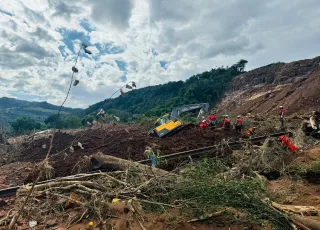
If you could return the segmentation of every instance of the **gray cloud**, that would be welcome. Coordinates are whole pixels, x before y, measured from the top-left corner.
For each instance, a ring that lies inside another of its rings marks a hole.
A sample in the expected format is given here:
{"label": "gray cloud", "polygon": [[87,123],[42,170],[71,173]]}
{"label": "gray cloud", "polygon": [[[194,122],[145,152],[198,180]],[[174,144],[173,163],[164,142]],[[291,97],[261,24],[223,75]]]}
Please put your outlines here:
{"label": "gray cloud", "polygon": [[[151,19],[155,21],[160,20],[165,20],[178,21],[183,22],[188,21],[188,18],[193,17],[194,13],[198,10],[196,8],[195,10],[195,5],[189,0],[184,0],[183,2],[180,0],[149,0],[149,7]],[[199,0],[199,4],[201,4],[201,0]]]}
{"label": "gray cloud", "polygon": [[94,20],[100,23],[104,23],[109,22],[114,26],[118,28],[126,28],[129,26],[128,22],[131,16],[131,13],[133,5],[133,0],[95,0],[93,1],[92,2],[93,6],[91,15]]}
{"label": "gray cloud", "polygon": [[39,39],[42,39],[46,41],[51,41],[55,39],[50,35],[49,34],[47,30],[39,27],[37,27],[36,31],[30,33],[31,36],[35,36]]}
{"label": "gray cloud", "polygon": [[249,40],[245,37],[238,37],[240,38],[228,40],[219,44],[209,46],[206,50],[203,56],[204,58],[208,58],[216,56],[220,54],[229,55],[236,55],[242,52],[245,48],[249,46],[250,44]]}
{"label": "gray cloud", "polygon": [[15,49],[16,52],[25,53],[31,55],[36,58],[39,59],[43,59],[43,58],[52,56],[53,55],[42,47],[35,43],[31,43],[26,41],[21,41],[23,42],[19,43]]}
{"label": "gray cloud", "polygon": [[19,69],[33,65],[34,63],[31,59],[18,54],[4,47],[0,47],[0,66],[4,68],[17,70],[18,69]]}
{"label": "gray cloud", "polygon": [[22,89],[24,86],[29,85],[31,84],[26,80],[22,80],[20,79],[19,81],[12,85],[14,86],[11,87],[18,89]]}
{"label": "gray cloud", "polygon": [[31,21],[37,23],[42,23],[46,22],[46,20],[42,13],[37,12],[27,7],[25,7],[24,10],[24,15]]}
{"label": "gray cloud", "polygon": [[71,15],[73,14],[77,14],[81,12],[81,8],[77,6],[73,5],[69,5],[62,1],[56,4],[55,3],[55,8],[56,12],[52,15],[55,16],[61,16],[67,18],[65,19],[70,19]]}
{"label": "gray cloud", "polygon": [[8,23],[11,28],[16,31],[17,29],[17,23],[15,21],[11,20],[8,22]]}
{"label": "gray cloud", "polygon": [[189,0],[185,0],[183,5],[180,0],[150,0],[149,5],[152,22],[156,25],[160,25],[161,31],[160,36],[161,44],[160,51],[171,52],[179,49],[179,53],[190,52],[194,55],[198,55],[201,58],[213,58],[219,55],[232,56],[236,55],[242,52],[249,52],[254,53],[259,51],[264,46],[255,41],[250,39],[250,35],[243,32],[246,27],[253,21],[260,16],[266,6],[265,1],[245,0],[241,1],[227,0],[223,1],[213,0],[201,0],[195,1]]}

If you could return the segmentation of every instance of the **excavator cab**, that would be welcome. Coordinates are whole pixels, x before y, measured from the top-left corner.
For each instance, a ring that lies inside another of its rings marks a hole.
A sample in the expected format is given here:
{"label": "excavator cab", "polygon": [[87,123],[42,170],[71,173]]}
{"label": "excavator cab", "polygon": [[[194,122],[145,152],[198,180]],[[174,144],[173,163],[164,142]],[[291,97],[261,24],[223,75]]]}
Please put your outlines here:
{"label": "excavator cab", "polygon": [[156,120],[155,125],[157,127],[166,123],[169,121],[170,115],[168,114],[166,114]]}
{"label": "excavator cab", "polygon": [[208,112],[209,107],[209,103],[203,103],[199,104],[195,104],[180,106],[173,109],[170,115],[166,114],[157,119],[155,123],[155,128],[149,131],[148,134],[151,135],[155,135],[159,137],[164,137],[172,135],[187,126],[183,125],[182,121],[178,119],[178,116],[182,113],[195,110],[200,110],[198,117],[199,118],[201,113],[202,114]]}

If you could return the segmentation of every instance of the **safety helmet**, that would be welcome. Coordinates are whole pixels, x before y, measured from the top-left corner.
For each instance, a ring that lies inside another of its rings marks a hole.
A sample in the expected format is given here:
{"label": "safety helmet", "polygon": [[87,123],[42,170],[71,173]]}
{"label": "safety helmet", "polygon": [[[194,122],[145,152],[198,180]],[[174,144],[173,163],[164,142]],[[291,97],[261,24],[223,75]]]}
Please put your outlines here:
{"label": "safety helmet", "polygon": [[203,117],[202,115],[202,119],[205,119],[204,115]]}
{"label": "safety helmet", "polygon": [[284,108],[282,107],[284,106],[279,106],[280,109]]}
{"label": "safety helmet", "polygon": [[229,117],[230,116],[226,114],[225,117]]}
{"label": "safety helmet", "polygon": [[240,118],[242,116],[238,115],[237,118]]}

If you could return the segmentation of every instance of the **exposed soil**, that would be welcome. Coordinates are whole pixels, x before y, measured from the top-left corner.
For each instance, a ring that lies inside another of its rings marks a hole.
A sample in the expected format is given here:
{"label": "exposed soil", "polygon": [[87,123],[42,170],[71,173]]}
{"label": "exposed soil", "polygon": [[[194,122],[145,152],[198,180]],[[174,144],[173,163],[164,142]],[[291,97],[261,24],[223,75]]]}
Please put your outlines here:
{"label": "exposed soil", "polygon": [[296,181],[284,178],[283,179],[270,181],[268,183],[268,189],[275,197],[278,201],[283,204],[302,205],[320,206],[320,185],[307,183],[306,181]]}
{"label": "exposed soil", "polygon": [[[212,145],[224,139],[235,139],[238,135],[233,131],[218,129],[200,129],[197,127],[188,127],[173,136],[164,138],[150,137],[143,131],[134,126],[124,125],[104,125],[100,128],[91,129],[81,131],[74,134],[70,134],[63,132],[56,132],[53,139],[53,146],[51,152],[50,164],[54,167],[53,177],[67,176],[73,173],[75,165],[84,157],[98,152],[98,151],[111,155],[125,159],[130,159],[136,161],[146,159],[144,152],[147,145],[161,151],[161,155],[165,155]],[[44,159],[48,151],[50,143],[50,138],[45,137],[25,144],[24,149],[18,154],[12,157],[14,162],[28,162],[37,163]],[[22,183],[19,178],[14,184],[13,179],[19,172],[12,174],[11,168],[16,167],[2,166],[0,169],[0,173],[7,175],[5,182],[17,185]],[[69,146],[73,143],[74,152],[70,152]],[[79,141],[84,149],[82,149],[77,145]],[[29,182],[33,179],[29,177],[25,182]],[[20,174],[28,174],[27,173],[20,170]]]}
{"label": "exposed soil", "polygon": [[320,57],[304,60],[285,64],[285,63],[271,65],[253,70],[236,77],[232,82],[232,89],[226,95],[226,96],[218,106],[217,111],[219,112],[228,111],[229,114],[245,114],[249,113],[256,114],[260,114],[277,115],[279,105],[285,106],[286,115],[296,113],[303,114],[320,108],[319,86],[320,82],[320,69],[319,65],[320,61]]}

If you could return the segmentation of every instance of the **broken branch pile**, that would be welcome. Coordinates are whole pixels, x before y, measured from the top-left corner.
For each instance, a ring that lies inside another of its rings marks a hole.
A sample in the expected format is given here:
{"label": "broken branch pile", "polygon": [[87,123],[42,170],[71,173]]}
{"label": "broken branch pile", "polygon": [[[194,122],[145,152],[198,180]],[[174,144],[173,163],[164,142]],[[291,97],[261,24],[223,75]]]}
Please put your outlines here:
{"label": "broken branch pile", "polygon": [[[130,207],[130,203],[135,202],[153,204],[169,207],[177,207],[174,205],[148,200],[148,196],[145,192],[145,187],[150,186],[152,182],[165,178],[171,181],[177,180],[178,176],[160,169],[105,155],[99,153],[91,156],[91,161],[94,166],[112,170],[112,172],[97,172],[89,174],[80,174],[58,179],[46,183],[31,185],[25,185],[18,190],[16,203],[19,208],[24,201],[26,196],[31,193],[28,205],[24,206],[22,216],[30,218],[40,223],[45,221],[48,216],[63,212],[63,210],[73,207],[81,211],[83,215],[75,219],[69,221],[69,224],[81,221],[82,218],[89,216],[94,219],[101,221],[113,215],[113,210],[109,207],[114,199],[120,199],[126,202]],[[3,224],[10,216],[2,220]]]}

